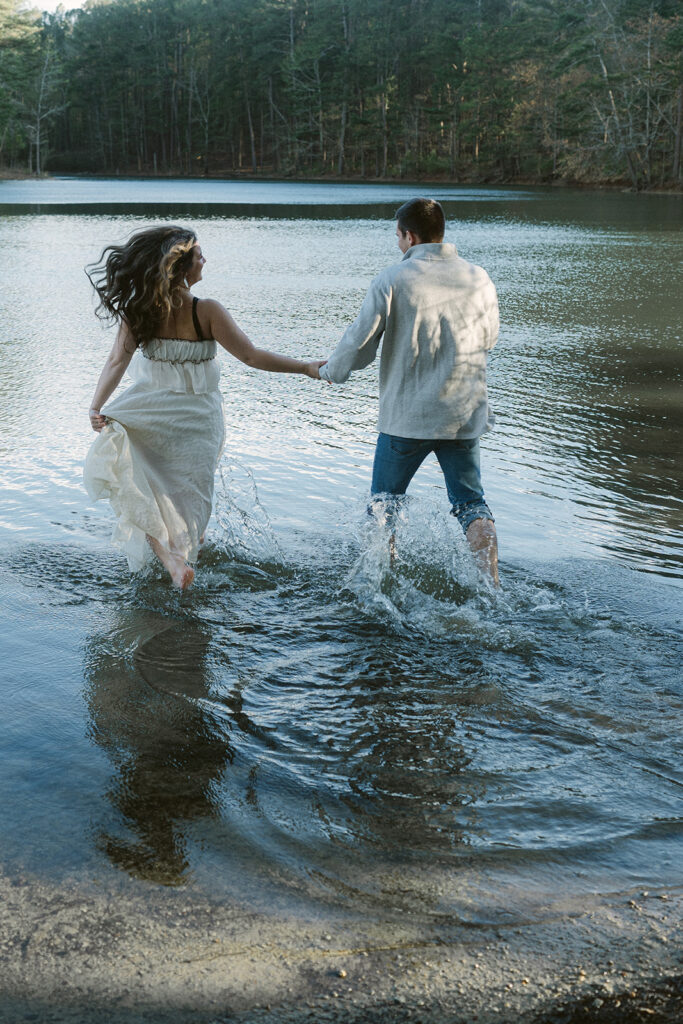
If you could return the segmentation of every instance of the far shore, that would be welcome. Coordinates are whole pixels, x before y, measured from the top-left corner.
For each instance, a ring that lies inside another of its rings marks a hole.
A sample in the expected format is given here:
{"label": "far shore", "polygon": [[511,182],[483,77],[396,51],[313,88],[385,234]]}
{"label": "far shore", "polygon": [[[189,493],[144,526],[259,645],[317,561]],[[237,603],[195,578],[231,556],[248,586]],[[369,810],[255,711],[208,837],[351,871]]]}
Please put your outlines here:
{"label": "far shore", "polygon": [[419,176],[412,178],[378,178],[322,176],[294,176],[268,173],[256,174],[231,170],[221,170],[200,174],[185,174],[180,171],[154,174],[136,171],[110,172],[78,171],[49,171],[36,175],[24,169],[0,168],[0,180],[46,180],[63,177],[111,180],[119,178],[123,180],[169,180],[269,182],[280,182],[305,184],[356,185],[395,185],[408,187],[413,185],[451,187],[500,189],[526,187],[557,189],[600,190],[647,195],[683,195],[683,184],[661,185],[647,189],[635,190],[626,179],[613,181],[591,181],[567,179],[539,180],[524,178],[514,178],[502,180],[482,178],[453,179],[445,176]]}

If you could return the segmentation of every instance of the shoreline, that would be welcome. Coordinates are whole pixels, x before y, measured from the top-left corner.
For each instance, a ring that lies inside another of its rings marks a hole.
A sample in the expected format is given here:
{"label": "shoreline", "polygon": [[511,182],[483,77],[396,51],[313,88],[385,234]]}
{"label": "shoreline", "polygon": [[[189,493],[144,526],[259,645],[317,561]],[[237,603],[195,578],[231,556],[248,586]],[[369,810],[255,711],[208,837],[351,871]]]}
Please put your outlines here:
{"label": "shoreline", "polygon": [[0,1022],[38,1019],[59,1024],[299,1024],[534,1024],[649,1021],[674,1024],[683,1011],[679,946],[683,906],[683,894],[655,893],[564,900],[546,920],[475,926],[314,906],[304,914],[270,914],[241,903],[213,900],[193,890],[146,886],[125,878],[116,884],[56,883],[0,874],[0,964]]}
{"label": "shoreline", "polygon": [[359,177],[339,178],[335,176],[307,177],[245,173],[229,171],[197,175],[170,172],[166,174],[83,172],[76,171],[55,173],[47,172],[37,176],[26,171],[0,169],[0,181],[50,180],[56,178],[75,178],[107,180],[156,181],[212,181],[266,183],[388,186],[434,186],[458,188],[513,189],[523,187],[555,190],[600,191],[639,195],[683,196],[683,184],[636,190],[625,180],[612,182],[560,180],[546,181],[531,180],[523,178],[507,180],[503,182],[484,179],[476,179],[456,181],[442,177],[424,177],[416,179],[382,178],[367,179]]}

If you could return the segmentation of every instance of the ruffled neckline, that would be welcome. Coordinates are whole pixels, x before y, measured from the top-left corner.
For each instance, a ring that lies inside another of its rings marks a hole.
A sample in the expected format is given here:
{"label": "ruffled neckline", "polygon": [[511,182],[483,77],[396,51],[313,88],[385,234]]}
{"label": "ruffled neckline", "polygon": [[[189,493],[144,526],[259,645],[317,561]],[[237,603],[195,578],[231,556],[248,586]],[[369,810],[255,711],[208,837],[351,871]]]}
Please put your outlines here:
{"label": "ruffled neckline", "polygon": [[200,363],[215,358],[217,345],[215,339],[205,339],[192,341],[188,339],[153,338],[142,348],[142,354],[145,359],[154,362],[179,362]]}

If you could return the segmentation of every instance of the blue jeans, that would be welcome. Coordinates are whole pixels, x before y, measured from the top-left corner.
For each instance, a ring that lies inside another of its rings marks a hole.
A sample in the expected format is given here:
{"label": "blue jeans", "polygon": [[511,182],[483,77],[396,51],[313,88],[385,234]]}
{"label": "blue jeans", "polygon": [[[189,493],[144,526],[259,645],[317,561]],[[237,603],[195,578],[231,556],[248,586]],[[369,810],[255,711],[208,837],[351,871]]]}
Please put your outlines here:
{"label": "blue jeans", "polygon": [[442,469],[451,506],[451,514],[457,517],[465,533],[474,520],[481,518],[493,521],[493,517],[484,497],[480,475],[479,445],[478,438],[457,439],[411,439],[380,433],[378,437],[374,459],[371,492],[373,496],[383,494],[398,496],[404,495],[411,480],[428,454],[434,452]]}

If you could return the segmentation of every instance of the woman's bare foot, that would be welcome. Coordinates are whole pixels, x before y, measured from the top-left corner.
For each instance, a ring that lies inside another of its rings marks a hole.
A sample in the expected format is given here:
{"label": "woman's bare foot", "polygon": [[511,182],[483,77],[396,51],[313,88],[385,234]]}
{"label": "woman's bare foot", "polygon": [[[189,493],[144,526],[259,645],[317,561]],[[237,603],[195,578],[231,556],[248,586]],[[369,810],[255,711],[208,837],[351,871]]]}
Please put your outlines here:
{"label": "woman's bare foot", "polygon": [[191,585],[195,577],[194,569],[189,565],[179,556],[173,554],[161,545],[159,541],[147,535],[147,539],[152,549],[169,573],[175,586],[182,590],[188,589]]}
{"label": "woman's bare foot", "polygon": [[195,575],[194,569],[180,558],[174,558],[176,565],[173,569],[169,569],[174,585],[183,590],[187,589],[192,585]]}

